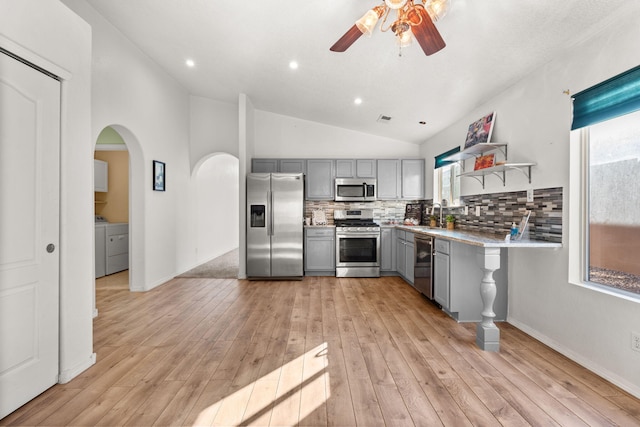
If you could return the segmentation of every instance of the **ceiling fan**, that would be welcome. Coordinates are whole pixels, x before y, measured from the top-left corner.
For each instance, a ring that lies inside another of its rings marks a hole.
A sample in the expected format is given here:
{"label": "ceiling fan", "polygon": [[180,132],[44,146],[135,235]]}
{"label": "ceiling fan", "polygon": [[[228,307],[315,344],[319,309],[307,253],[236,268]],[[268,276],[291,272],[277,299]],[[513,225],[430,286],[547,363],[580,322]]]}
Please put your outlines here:
{"label": "ceiling fan", "polygon": [[[371,9],[350,28],[329,50],[336,52],[344,52],[363,34],[371,35],[379,19],[383,19],[379,30],[384,32],[390,29],[396,35],[399,46],[403,47],[410,44],[413,36],[417,41],[426,55],[432,55],[447,46],[433,23],[442,18],[448,11],[450,0],[401,0],[384,0],[384,3]],[[396,10],[397,15],[395,20],[385,28],[391,10]]]}

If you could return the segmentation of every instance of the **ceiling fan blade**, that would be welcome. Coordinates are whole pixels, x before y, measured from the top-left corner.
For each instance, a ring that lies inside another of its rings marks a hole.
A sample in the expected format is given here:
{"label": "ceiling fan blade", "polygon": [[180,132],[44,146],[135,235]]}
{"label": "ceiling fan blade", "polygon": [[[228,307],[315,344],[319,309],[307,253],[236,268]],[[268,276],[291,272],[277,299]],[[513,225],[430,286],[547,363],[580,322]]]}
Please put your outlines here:
{"label": "ceiling fan blade", "polygon": [[422,5],[417,4],[409,14],[409,18],[413,25],[411,25],[412,32],[415,38],[418,42],[426,55],[431,55],[443,49],[446,45],[428,13]]}
{"label": "ceiling fan blade", "polygon": [[331,51],[338,52],[344,52],[363,34],[358,27],[354,24],[330,49]]}

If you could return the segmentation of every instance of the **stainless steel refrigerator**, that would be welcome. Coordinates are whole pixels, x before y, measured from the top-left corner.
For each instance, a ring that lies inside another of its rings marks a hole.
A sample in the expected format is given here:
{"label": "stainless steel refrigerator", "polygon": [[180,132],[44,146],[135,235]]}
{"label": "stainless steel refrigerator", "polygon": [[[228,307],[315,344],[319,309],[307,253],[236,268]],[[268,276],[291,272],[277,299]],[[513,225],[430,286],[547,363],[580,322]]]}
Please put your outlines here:
{"label": "stainless steel refrigerator", "polygon": [[303,174],[267,173],[252,173],[247,175],[247,277],[252,278],[283,278],[303,276],[303,237],[304,183]]}

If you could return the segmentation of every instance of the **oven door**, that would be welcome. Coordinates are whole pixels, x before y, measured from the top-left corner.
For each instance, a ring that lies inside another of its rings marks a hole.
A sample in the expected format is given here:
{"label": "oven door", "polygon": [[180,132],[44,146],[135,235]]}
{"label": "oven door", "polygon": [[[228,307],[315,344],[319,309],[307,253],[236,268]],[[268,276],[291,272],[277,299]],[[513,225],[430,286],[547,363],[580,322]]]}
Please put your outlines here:
{"label": "oven door", "polygon": [[379,267],[380,263],[380,232],[336,232],[336,267]]}

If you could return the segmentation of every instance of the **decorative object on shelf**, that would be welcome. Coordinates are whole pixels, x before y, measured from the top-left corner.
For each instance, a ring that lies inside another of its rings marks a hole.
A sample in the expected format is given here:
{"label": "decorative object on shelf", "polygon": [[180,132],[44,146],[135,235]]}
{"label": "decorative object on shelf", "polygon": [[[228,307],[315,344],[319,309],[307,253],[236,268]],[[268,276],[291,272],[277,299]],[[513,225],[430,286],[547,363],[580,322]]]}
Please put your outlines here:
{"label": "decorative object on shelf", "polygon": [[[414,36],[426,55],[432,55],[447,46],[433,23],[447,14],[451,0],[421,0],[420,4],[417,0],[406,0],[384,0],[383,4],[375,7],[367,12],[359,19],[355,23],[329,50],[336,52],[344,52],[357,40],[364,34],[371,35],[378,21],[382,18],[380,30],[384,32],[391,30],[397,38],[397,44],[400,49],[400,57],[402,47],[410,45]],[[396,17],[394,21],[385,26],[392,10],[396,10]]]}
{"label": "decorative object on shelf", "polygon": [[153,160],[153,191],[165,191],[165,163],[157,160]]}
{"label": "decorative object on shelf", "polygon": [[312,221],[313,225],[327,225],[326,215],[325,214],[324,210],[318,210],[320,209],[312,211]]}
{"label": "decorative object on shelf", "polygon": [[419,225],[422,221],[423,203],[410,203],[405,205],[405,214],[404,218],[406,224],[408,219],[414,225]]}
{"label": "decorative object on shelf", "polygon": [[521,240],[524,235],[527,239],[528,237],[528,223],[531,212],[530,210],[526,210],[524,215],[517,229],[517,235],[514,237],[512,237],[512,240]]}
{"label": "decorative object on shelf", "polygon": [[489,143],[495,121],[496,113],[492,112],[469,125],[467,136],[465,142],[465,149],[480,143]]}
{"label": "decorative object on shelf", "polygon": [[493,167],[495,164],[495,154],[485,154],[487,155],[482,155],[478,157],[475,159],[474,170],[487,169],[485,168]]}
{"label": "decorative object on shelf", "polygon": [[447,214],[445,218],[447,231],[448,230],[453,230],[455,226],[455,219],[454,215],[450,214]]}

